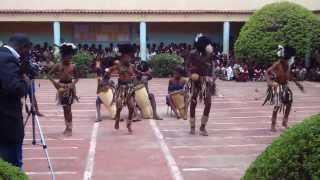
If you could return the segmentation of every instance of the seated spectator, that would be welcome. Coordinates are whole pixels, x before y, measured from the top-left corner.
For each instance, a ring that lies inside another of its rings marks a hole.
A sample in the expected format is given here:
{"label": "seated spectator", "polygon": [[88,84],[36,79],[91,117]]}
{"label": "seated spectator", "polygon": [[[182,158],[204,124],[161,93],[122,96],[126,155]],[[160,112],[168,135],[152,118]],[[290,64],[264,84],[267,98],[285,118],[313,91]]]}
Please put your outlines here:
{"label": "seated spectator", "polygon": [[227,80],[229,81],[234,79],[234,74],[232,66],[231,65],[226,68],[227,76]]}
{"label": "seated spectator", "polygon": [[[174,77],[169,80],[168,89],[168,94],[172,93],[172,92],[184,90],[184,86],[186,85],[187,81],[184,79],[182,77],[184,73],[184,70],[181,68],[177,68],[174,73]],[[171,107],[171,108],[175,114],[178,120],[179,119],[181,118],[181,116],[178,112],[178,110],[175,106],[170,96],[171,95],[167,95],[166,97],[166,101],[167,105]]]}
{"label": "seated spectator", "polygon": [[236,80],[241,82],[245,82],[249,80],[249,77],[248,68],[246,64],[242,63],[238,69],[239,72],[238,77]]}

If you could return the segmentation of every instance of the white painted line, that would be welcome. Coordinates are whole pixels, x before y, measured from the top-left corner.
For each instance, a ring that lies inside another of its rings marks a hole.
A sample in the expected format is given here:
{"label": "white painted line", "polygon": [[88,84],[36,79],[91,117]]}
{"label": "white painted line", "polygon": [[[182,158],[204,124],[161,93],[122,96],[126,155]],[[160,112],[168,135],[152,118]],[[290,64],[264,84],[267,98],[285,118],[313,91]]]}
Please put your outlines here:
{"label": "white painted line", "polygon": [[[74,171],[55,171],[54,174],[57,175],[75,175],[78,173]],[[27,172],[25,173],[29,176],[40,175],[49,175],[52,173],[50,172]]]}
{"label": "white painted line", "polygon": [[244,144],[242,145],[210,145],[194,146],[174,146],[171,148],[176,149],[180,149],[185,148],[194,149],[211,148],[222,148],[229,147],[233,148],[242,147],[266,147],[269,145],[267,144]]}
{"label": "white painted line", "polygon": [[229,168],[221,167],[222,168],[218,167],[213,167],[215,168],[210,168],[210,170],[217,170],[230,171],[242,171],[242,172],[244,171],[238,168],[231,168],[233,167]]}
{"label": "white painted line", "polygon": [[[50,146],[50,150],[59,150],[74,149],[72,150],[77,149],[81,149],[78,147],[64,147],[66,146],[60,147],[54,147]],[[23,150],[43,150],[43,148],[41,147],[24,147]]]}
{"label": "white painted line", "polygon": [[237,117],[230,117],[233,119],[241,119],[254,118],[270,118],[273,116],[239,116]]}
{"label": "white painted line", "polygon": [[[54,118],[58,117],[54,115],[47,115],[46,113],[46,117],[50,117],[51,118],[43,119],[42,118],[42,122],[46,123],[50,123],[63,122],[63,118],[59,119],[51,119],[52,117],[56,117]],[[84,118],[88,118],[88,120],[74,120],[72,121],[78,124],[79,123],[87,124],[85,123],[90,123],[91,126],[92,121],[89,120],[90,117],[82,117]],[[75,117],[78,118],[80,117]]]}
{"label": "white painted line", "polygon": [[184,171],[189,172],[187,171],[192,172],[203,171],[207,171],[210,169],[206,168],[183,168],[182,171]]}
{"label": "white painted line", "polygon": [[[73,109],[72,112],[93,112],[97,110],[94,109]],[[62,110],[52,109],[46,109],[48,110],[43,110],[40,112],[52,112],[59,113],[63,113],[63,111]]]}
{"label": "white painted line", "polygon": [[95,157],[96,150],[97,138],[98,131],[99,127],[99,123],[95,123],[93,127],[91,138],[89,151],[88,154],[86,162],[86,166],[83,178],[83,180],[91,180],[93,172]]}
{"label": "white painted line", "polygon": [[[70,138],[66,139],[59,139],[51,138],[47,138],[46,141],[84,141],[84,139],[82,138],[75,139],[77,138],[73,139]],[[34,139],[27,138],[25,139],[23,140],[25,141],[31,141]],[[37,142],[41,140],[39,139],[35,139]]]}
{"label": "white painted line", "polygon": [[[245,131],[260,130],[271,130],[267,128],[226,128],[224,129],[206,129],[209,131]],[[164,129],[160,131],[167,132],[184,132],[187,130],[181,129]]]}
{"label": "white painted line", "polygon": [[233,155],[202,155],[186,156],[179,156],[180,159],[199,159],[214,158],[228,157],[232,158],[233,157],[255,157],[259,155],[261,153],[253,153],[251,154],[247,154],[243,155],[239,154]]}
{"label": "white painted line", "polygon": [[83,138],[65,138],[61,140],[65,141],[82,141],[85,139]]}
{"label": "white painted line", "polygon": [[[241,119],[256,118],[269,118],[273,117],[269,115],[265,115],[263,116],[234,116],[230,118],[235,119]],[[290,115],[295,117],[301,115],[301,117],[307,116],[307,114],[299,114],[299,112],[295,113],[293,113]]]}
{"label": "white painted line", "polygon": [[[51,160],[73,160],[78,159],[77,157],[73,157],[69,156],[71,157],[50,157]],[[26,161],[37,160],[47,160],[47,158],[45,157],[29,157],[22,159]]]}
{"label": "white painted line", "polygon": [[[47,138],[44,140],[49,141],[54,141],[58,139]],[[24,141],[32,141],[34,139],[31,139],[25,138]],[[39,139],[35,139],[37,142],[41,140]]]}
{"label": "white painted line", "polygon": [[[274,138],[278,137],[278,135],[274,135],[266,136],[262,135],[264,136],[228,136],[222,137],[224,136],[220,137],[216,136],[210,137],[210,136],[205,139],[242,139],[257,138]],[[167,137],[164,139],[171,140],[177,140],[182,138],[186,138],[184,137]]]}
{"label": "white painted line", "polygon": [[208,171],[213,170],[211,171],[217,170],[222,171],[220,170],[225,171],[242,171],[241,169],[237,168],[229,168],[219,167],[215,167],[213,168],[186,168],[182,169],[183,171],[188,172],[193,172],[204,171]]}
{"label": "white painted line", "polygon": [[157,126],[155,121],[151,119],[150,121],[149,121],[154,133],[158,140],[160,144],[161,149],[164,155],[167,162],[168,167],[169,166],[172,178],[175,180],[184,180],[184,179],[175,160],[168,147],[166,143],[165,142],[164,138],[162,134]]}
{"label": "white painted line", "polygon": [[[252,107],[241,107],[237,108],[214,108],[215,110],[220,111],[224,111],[239,110],[246,110],[251,109],[252,111]],[[294,106],[293,109],[319,109],[320,107],[320,106]],[[262,105],[261,108],[263,107]],[[267,105],[266,107],[268,107]],[[270,105],[269,107],[271,107]]]}
{"label": "white painted line", "polygon": [[[213,119],[213,120],[208,122],[207,124],[210,125],[235,125],[239,126],[241,125],[258,124],[270,124],[270,122],[266,120],[261,120],[261,119],[254,121],[256,120],[250,120],[250,122],[244,121],[246,122],[241,121],[237,121],[223,122],[222,121],[217,119]],[[165,128],[172,127],[181,127],[182,123],[180,120],[181,124],[177,124],[177,122],[171,121],[173,122],[168,122],[165,124],[161,124],[161,127]],[[290,120],[289,118],[289,122],[292,123],[299,123],[304,121],[302,120]]]}
{"label": "white painted line", "polygon": [[[65,125],[44,125],[40,127],[47,128],[65,128]],[[73,127],[80,128],[88,128],[88,126],[86,125],[76,125]],[[26,126],[26,128],[32,128],[32,126]]]}

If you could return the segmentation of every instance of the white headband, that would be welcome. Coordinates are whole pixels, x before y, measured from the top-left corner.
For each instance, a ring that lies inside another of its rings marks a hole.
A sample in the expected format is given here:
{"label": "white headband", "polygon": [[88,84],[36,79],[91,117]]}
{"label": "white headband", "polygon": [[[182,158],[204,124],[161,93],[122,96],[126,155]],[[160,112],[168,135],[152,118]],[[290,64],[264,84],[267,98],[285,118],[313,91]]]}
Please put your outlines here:
{"label": "white headband", "polygon": [[277,53],[278,57],[284,57],[284,47],[282,45],[278,45],[278,49]]}
{"label": "white headband", "polygon": [[198,42],[199,38],[203,36],[203,34],[202,33],[198,33],[195,38],[195,42]]}
{"label": "white headband", "polygon": [[63,45],[67,46],[71,46],[73,50],[74,49],[77,49],[77,46],[72,43],[63,43],[59,46],[63,46]]}

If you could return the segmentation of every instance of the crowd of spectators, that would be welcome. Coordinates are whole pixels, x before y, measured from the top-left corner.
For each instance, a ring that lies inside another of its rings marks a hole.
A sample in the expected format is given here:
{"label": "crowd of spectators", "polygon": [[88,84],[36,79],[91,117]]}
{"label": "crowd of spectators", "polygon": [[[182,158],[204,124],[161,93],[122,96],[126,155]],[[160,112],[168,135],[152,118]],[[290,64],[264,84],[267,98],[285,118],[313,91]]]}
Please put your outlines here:
{"label": "crowd of spectators", "polygon": [[[233,80],[241,82],[250,81],[264,81],[265,79],[264,74],[266,69],[265,65],[257,64],[246,63],[242,61],[237,61],[232,54],[227,56],[221,53],[220,47],[216,44],[213,45],[215,50],[214,54],[213,61],[215,61],[217,77],[223,80]],[[147,60],[150,60],[153,56],[161,53],[165,53],[176,54],[186,60],[190,52],[193,48],[193,45],[184,43],[178,43],[180,44],[173,43],[165,45],[164,43],[157,44],[147,44]],[[102,58],[107,58],[111,59],[117,57],[118,51],[117,45],[111,44],[107,47],[100,45],[90,44],[92,45],[84,44],[77,44],[79,52],[87,52],[93,56],[92,63],[97,57]],[[32,57],[33,61],[37,62],[41,67],[50,67],[54,62],[54,54],[55,52],[53,47],[48,45],[48,43],[44,43],[42,46],[38,44],[33,46],[32,53]],[[307,70],[303,63],[295,63],[292,68],[292,72],[295,77],[299,80],[307,80],[320,81],[320,65],[316,63],[314,64]],[[135,51],[134,59],[138,60],[140,56],[140,49],[139,45],[133,44]]]}

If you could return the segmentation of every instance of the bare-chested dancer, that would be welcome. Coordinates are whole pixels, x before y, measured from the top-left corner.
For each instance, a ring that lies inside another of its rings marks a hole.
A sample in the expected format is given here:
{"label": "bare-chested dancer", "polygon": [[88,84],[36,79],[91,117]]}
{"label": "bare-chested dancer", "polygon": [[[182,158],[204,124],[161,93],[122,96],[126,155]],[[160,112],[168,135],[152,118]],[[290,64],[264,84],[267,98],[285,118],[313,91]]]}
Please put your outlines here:
{"label": "bare-chested dancer", "polygon": [[[272,66],[268,68],[265,74],[267,81],[268,85],[267,96],[263,104],[263,105],[269,102],[274,105],[271,121],[271,131],[276,131],[276,127],[277,113],[283,111],[284,113],[282,124],[283,127],[288,128],[288,119],[292,104],[293,100],[293,95],[288,85],[288,80],[293,80],[300,90],[304,91],[303,86],[296,81],[291,74],[290,66],[291,66],[294,60],[295,53],[295,49],[287,46],[283,47],[279,46],[278,52],[279,60],[272,65]],[[270,80],[272,75],[274,75],[275,81]]]}
{"label": "bare-chested dancer", "polygon": [[[78,74],[76,66],[72,62],[72,58],[76,51],[75,45],[68,43],[63,43],[60,47],[61,63],[55,64],[48,74],[49,79],[58,90],[57,96],[58,104],[63,106],[66,128],[64,132],[66,136],[72,136],[72,115],[71,106],[73,103],[74,99],[78,100],[76,93],[75,86],[78,81]],[[57,82],[53,79],[55,75],[57,78],[58,76],[59,82]]]}
{"label": "bare-chested dancer", "polygon": [[120,44],[119,47],[119,52],[121,53],[120,62],[112,66],[107,72],[110,76],[112,72],[116,72],[119,74],[118,83],[116,87],[116,91],[114,95],[114,99],[117,108],[115,120],[116,120],[115,125],[115,129],[119,129],[120,114],[124,106],[127,106],[129,111],[129,116],[127,122],[127,128],[130,135],[132,132],[131,123],[132,125],[132,120],[134,112],[135,101],[134,100],[134,85],[135,71],[135,67],[130,62],[134,52],[134,48],[129,44]]}

